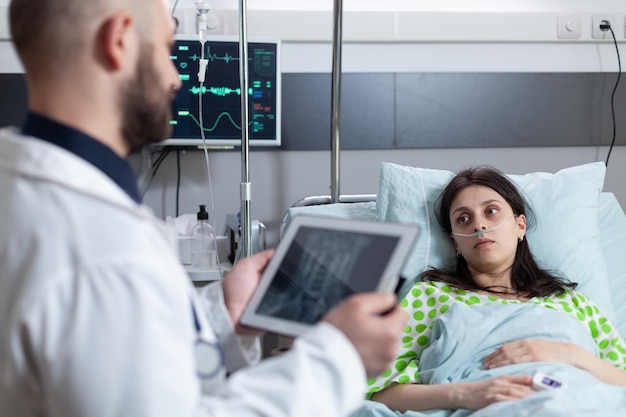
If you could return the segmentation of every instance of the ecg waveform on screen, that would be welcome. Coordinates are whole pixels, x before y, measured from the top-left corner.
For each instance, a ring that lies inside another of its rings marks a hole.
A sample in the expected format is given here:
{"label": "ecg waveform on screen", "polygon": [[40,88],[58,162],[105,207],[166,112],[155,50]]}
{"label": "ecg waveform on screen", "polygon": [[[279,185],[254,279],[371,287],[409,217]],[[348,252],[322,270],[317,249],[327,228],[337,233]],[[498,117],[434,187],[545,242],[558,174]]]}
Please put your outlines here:
{"label": "ecg waveform on screen", "polygon": [[[221,112],[217,117],[215,121],[211,127],[206,127],[202,128],[207,132],[214,132],[218,125],[223,118],[226,118],[236,129],[241,130],[241,126],[235,122],[233,118],[229,112]],[[200,129],[201,125],[200,122],[191,112],[185,111],[180,111],[177,115],[191,118],[194,122]],[[250,120],[249,125],[255,127],[255,122]],[[256,125],[260,125],[257,122]]]}
{"label": "ecg waveform on screen", "polygon": [[196,86],[192,86],[189,90],[193,95],[197,95],[201,93],[205,94],[209,93],[217,96],[224,97],[231,94],[235,94],[240,95],[241,93],[241,88],[232,89],[228,87],[208,87],[204,86],[200,87]]}
{"label": "ecg waveform on screen", "polygon": [[[239,57],[233,56],[227,53],[222,56],[220,56],[217,54],[212,54],[210,51],[211,47],[207,47],[207,52],[205,58],[209,60],[210,62],[217,61],[223,61],[228,64],[232,61],[239,61]],[[190,56],[190,57],[194,62],[202,58],[197,54],[195,54]],[[251,60],[250,57],[249,60]]]}

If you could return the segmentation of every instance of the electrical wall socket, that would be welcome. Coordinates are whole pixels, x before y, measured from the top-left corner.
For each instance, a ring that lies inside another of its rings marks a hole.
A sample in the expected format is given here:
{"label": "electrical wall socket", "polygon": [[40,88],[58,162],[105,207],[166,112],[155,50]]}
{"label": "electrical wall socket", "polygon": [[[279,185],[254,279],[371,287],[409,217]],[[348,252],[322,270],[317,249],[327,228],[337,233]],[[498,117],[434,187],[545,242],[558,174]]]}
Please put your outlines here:
{"label": "electrical wall socket", "polygon": [[617,20],[614,15],[593,15],[592,20],[592,39],[610,39],[612,38],[611,34],[609,30],[603,32],[600,28],[600,25],[603,20],[605,20],[609,22],[614,33],[616,29]]}

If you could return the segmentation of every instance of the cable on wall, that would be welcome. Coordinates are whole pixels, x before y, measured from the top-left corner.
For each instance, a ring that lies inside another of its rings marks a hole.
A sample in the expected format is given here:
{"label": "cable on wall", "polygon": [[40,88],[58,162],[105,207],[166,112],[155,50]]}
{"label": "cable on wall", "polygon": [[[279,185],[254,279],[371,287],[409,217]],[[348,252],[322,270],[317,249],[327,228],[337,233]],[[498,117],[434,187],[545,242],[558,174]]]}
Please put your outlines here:
{"label": "cable on wall", "polygon": [[180,192],[181,178],[181,174],[180,153],[180,149],[177,149],[176,153],[177,165],[177,175],[176,196],[176,207],[175,214],[177,218],[179,215]]}
{"label": "cable on wall", "polygon": [[159,169],[161,165],[168,155],[169,155],[170,151],[168,148],[164,148],[156,159],[153,163],[151,169],[151,174],[147,184],[144,189],[141,193],[141,198],[142,200],[149,188]]}
{"label": "cable on wall", "polygon": [[604,31],[608,30],[611,34],[614,42],[618,63],[618,72],[617,79],[612,92],[611,97],[611,109],[613,129],[613,134],[611,144],[609,148],[605,162],[605,166],[609,167],[608,166],[610,156],[616,140],[616,128],[615,105],[615,94],[617,90],[621,77],[621,62],[619,50],[615,34],[609,22],[603,20],[599,28]]}

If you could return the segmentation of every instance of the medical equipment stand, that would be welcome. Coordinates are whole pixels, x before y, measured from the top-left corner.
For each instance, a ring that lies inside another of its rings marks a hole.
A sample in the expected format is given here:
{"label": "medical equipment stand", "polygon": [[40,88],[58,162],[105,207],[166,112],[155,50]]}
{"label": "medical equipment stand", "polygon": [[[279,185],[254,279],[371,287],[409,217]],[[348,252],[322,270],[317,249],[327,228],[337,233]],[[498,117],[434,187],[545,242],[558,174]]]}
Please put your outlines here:
{"label": "medical equipment stand", "polygon": [[[332,98],[331,107],[331,183],[330,188],[331,192],[330,196],[322,195],[305,197],[292,204],[292,207],[298,207],[337,203],[351,203],[376,201],[376,194],[370,194],[340,195],[340,115],[341,93],[342,57],[342,32],[343,0],[334,0],[333,16],[334,22],[332,51],[333,49],[332,77],[331,94]],[[285,218],[282,219],[284,224]]]}
{"label": "medical equipment stand", "polygon": [[248,88],[248,53],[247,30],[247,0],[240,0],[239,7],[240,17],[239,15],[240,61],[239,59],[241,98],[241,170],[241,183],[240,187],[241,205],[241,247],[238,254],[242,259],[252,255],[252,246],[251,242],[252,238],[251,201],[251,189],[249,163],[249,127]]}
{"label": "medical equipment stand", "polygon": [[343,0],[334,0],[334,7],[333,56],[331,96],[332,96],[331,111],[331,203],[340,203],[340,198],[340,114],[341,92],[341,77],[342,67],[341,63],[342,51],[342,28],[343,6]]}

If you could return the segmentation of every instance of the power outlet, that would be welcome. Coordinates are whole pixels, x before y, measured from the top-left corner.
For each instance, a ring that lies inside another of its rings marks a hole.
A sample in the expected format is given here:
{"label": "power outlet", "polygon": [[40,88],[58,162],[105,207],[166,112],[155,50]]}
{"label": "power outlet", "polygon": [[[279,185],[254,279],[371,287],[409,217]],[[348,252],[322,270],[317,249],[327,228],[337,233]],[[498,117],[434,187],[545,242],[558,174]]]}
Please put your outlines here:
{"label": "power outlet", "polygon": [[617,20],[614,15],[593,15],[592,20],[592,39],[600,39],[611,38],[611,34],[609,30],[604,31],[600,29],[601,22],[607,20],[610,24],[612,29],[615,31]]}

